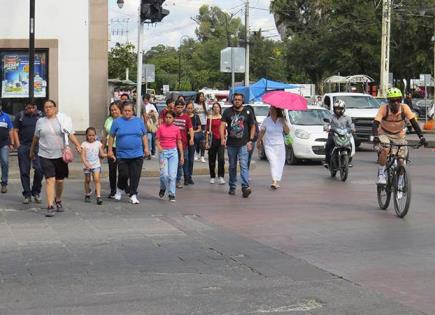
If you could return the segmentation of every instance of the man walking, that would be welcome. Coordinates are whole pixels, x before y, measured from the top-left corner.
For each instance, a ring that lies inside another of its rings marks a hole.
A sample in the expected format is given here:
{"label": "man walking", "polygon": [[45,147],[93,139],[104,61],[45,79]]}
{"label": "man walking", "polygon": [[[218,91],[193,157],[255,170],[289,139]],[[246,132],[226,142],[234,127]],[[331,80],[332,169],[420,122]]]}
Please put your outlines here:
{"label": "man walking", "polygon": [[[188,115],[184,113],[185,105],[184,101],[178,99],[175,104],[175,114],[174,125],[180,128],[181,136],[181,141],[183,145],[183,149],[184,161],[188,161],[189,155],[188,145],[194,145],[194,134],[191,119]],[[181,164],[181,156],[179,156],[179,164],[177,173],[176,184],[176,188],[183,188],[183,184],[181,182],[182,173],[184,173],[184,184],[188,185],[191,174],[189,174],[189,167],[188,163]],[[188,134],[190,135],[189,140],[188,139]]]}
{"label": "man walking", "polygon": [[13,126],[9,116],[2,111],[2,106],[0,103],[0,161],[2,173],[1,180],[1,193],[6,193],[7,191],[8,178],[9,164],[8,165],[9,159],[9,150],[13,148],[13,135],[12,130]]}
{"label": "man walking", "polygon": [[[24,110],[19,113],[15,118],[13,125],[14,125],[13,131],[15,147],[17,149],[21,183],[23,188],[23,197],[24,195],[23,203],[28,205],[31,201],[31,197],[33,196],[35,202],[40,204],[41,200],[40,197],[43,175],[37,152],[34,152],[35,159],[32,161],[30,158],[30,150],[37,120],[42,117],[42,113],[37,108],[35,104],[29,102],[26,106]],[[33,167],[34,172],[32,189],[30,183],[31,167]]]}
{"label": "man walking", "polygon": [[[235,195],[235,193],[237,182],[237,163],[239,160],[240,168],[240,173],[242,188],[242,194],[245,199],[251,194],[251,189],[249,183],[249,169],[248,167],[249,153],[253,148],[253,142],[255,134],[255,119],[252,110],[243,106],[244,100],[244,95],[236,92],[233,97],[233,106],[225,110],[222,116],[220,128],[221,144],[227,147],[229,162],[229,195]],[[225,130],[227,130],[227,139],[225,136]]]}

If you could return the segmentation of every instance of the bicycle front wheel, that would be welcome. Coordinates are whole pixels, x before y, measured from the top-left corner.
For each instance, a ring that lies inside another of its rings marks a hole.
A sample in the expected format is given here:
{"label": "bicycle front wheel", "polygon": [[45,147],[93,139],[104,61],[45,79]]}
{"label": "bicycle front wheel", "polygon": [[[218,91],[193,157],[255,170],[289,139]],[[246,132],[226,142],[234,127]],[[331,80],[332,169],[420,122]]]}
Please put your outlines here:
{"label": "bicycle front wheel", "polygon": [[380,208],[380,209],[385,210],[388,208],[391,198],[391,191],[389,186],[387,185],[377,185],[377,194],[378,204]]}
{"label": "bicycle front wheel", "polygon": [[406,216],[408,212],[411,200],[411,182],[409,176],[405,167],[403,166],[399,166],[396,172],[393,183],[394,187],[394,206],[396,214],[398,217],[402,218]]}

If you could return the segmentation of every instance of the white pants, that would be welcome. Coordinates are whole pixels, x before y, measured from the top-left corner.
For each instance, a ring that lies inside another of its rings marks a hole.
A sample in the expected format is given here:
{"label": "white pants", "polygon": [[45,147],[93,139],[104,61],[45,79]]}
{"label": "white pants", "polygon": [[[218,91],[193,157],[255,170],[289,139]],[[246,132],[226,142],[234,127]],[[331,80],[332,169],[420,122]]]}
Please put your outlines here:
{"label": "white pants", "polygon": [[271,145],[273,146],[265,145],[265,147],[264,147],[266,155],[270,165],[272,180],[276,181],[280,181],[282,177],[283,169],[285,164],[286,152],[285,145],[283,144],[281,145]]}

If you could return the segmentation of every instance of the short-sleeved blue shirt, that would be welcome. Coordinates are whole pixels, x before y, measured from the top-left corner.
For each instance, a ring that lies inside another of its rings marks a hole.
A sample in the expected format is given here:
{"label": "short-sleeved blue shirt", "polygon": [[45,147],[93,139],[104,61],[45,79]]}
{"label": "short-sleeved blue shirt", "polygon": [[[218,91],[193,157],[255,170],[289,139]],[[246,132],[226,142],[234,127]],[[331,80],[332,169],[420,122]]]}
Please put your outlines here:
{"label": "short-sleeved blue shirt", "polygon": [[2,111],[0,111],[0,147],[3,147],[9,145],[9,132],[13,127],[11,120],[8,114],[7,114]]}
{"label": "short-sleeved blue shirt", "polygon": [[116,137],[116,157],[122,159],[129,159],[136,158],[144,156],[143,137],[147,132],[146,128],[142,119],[135,117],[128,119],[123,118],[125,117],[119,117],[113,121],[110,131],[110,135],[113,137]]}

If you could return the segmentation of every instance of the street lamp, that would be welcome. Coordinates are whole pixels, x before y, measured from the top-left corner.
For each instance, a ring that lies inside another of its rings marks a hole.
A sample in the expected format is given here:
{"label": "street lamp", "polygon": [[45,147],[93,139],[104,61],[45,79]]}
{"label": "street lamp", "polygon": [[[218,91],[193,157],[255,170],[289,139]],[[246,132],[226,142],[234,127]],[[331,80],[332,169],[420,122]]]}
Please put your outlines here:
{"label": "street lamp", "polygon": [[117,0],[117,4],[120,9],[122,9],[124,5],[124,0]]}
{"label": "street lamp", "polygon": [[180,37],[180,42],[178,54],[178,85],[178,89],[182,88],[181,87],[181,47],[183,39],[184,38],[188,39],[190,38],[186,35],[184,35]]}

